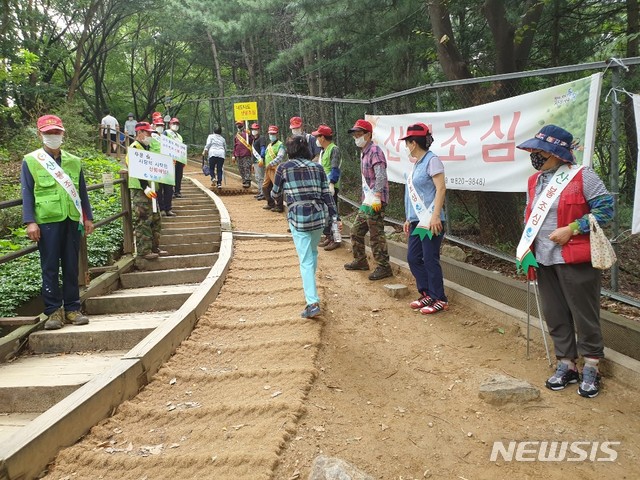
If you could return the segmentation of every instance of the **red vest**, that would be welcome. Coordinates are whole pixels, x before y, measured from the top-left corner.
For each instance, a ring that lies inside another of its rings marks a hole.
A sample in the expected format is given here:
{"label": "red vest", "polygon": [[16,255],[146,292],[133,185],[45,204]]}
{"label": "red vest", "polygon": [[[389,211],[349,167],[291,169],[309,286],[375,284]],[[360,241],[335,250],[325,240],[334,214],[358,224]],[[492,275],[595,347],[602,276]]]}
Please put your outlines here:
{"label": "red vest", "polygon": [[[564,227],[588,213],[590,208],[584,196],[583,189],[583,171],[581,170],[574,177],[561,193],[557,205],[557,228]],[[564,260],[567,264],[591,262],[589,233],[572,236],[568,242],[562,248],[561,254]],[[528,178],[528,187],[529,201],[526,207],[525,218],[525,223],[530,218],[533,202],[535,194],[535,187],[539,177],[542,172],[539,172]]]}

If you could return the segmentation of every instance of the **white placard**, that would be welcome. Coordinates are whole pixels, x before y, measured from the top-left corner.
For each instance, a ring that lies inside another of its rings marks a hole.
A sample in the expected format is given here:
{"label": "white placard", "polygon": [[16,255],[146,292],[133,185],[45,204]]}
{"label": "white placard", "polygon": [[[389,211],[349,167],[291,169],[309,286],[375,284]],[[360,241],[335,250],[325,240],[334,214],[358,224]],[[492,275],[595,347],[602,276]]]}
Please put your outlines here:
{"label": "white placard", "polygon": [[157,182],[170,185],[175,185],[175,170],[172,158],[163,154],[151,152],[146,150],[129,147],[127,151],[129,172],[130,177],[146,180],[150,182]]}
{"label": "white placard", "polygon": [[161,153],[169,156],[173,159],[181,163],[186,164],[187,162],[187,145],[171,138],[166,135],[161,135],[159,138],[161,146]]}
{"label": "white placard", "polygon": [[108,195],[113,195],[114,191],[114,178],[112,173],[103,173],[102,176],[102,182],[104,186],[103,189],[105,194]]}

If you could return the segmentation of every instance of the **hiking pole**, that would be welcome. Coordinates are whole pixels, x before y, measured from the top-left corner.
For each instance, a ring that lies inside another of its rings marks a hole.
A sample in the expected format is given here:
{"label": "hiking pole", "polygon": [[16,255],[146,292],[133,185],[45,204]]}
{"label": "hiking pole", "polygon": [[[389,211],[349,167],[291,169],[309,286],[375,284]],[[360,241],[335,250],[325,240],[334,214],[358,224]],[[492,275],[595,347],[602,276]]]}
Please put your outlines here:
{"label": "hiking pole", "polygon": [[548,359],[549,366],[552,366],[548,344],[545,332],[544,324],[543,319],[543,314],[540,306],[539,295],[537,280],[533,282],[534,286],[534,290],[538,312],[539,320],[546,353],[547,361]]}
{"label": "hiking pole", "polygon": [[531,283],[529,279],[527,279],[527,321],[526,344],[526,357],[528,361],[530,358],[530,283]]}

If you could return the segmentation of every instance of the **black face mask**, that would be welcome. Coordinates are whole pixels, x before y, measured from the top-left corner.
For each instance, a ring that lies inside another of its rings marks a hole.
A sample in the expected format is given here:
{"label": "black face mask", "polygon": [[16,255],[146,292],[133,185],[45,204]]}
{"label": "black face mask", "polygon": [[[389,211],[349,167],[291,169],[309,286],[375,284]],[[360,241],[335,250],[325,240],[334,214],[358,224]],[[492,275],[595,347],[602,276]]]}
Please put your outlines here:
{"label": "black face mask", "polygon": [[530,155],[531,163],[534,169],[539,171],[547,160],[547,158],[543,156],[540,152],[532,152]]}

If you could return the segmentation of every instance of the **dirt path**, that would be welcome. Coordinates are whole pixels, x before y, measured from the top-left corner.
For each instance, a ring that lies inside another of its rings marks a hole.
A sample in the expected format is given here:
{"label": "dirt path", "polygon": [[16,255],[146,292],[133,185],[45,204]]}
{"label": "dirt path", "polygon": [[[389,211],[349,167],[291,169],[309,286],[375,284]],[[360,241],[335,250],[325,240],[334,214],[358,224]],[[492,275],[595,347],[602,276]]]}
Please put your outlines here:
{"label": "dirt path", "polygon": [[[511,375],[541,386],[549,373],[541,346],[534,342],[532,360],[525,361],[525,340],[512,329],[499,334],[498,325],[452,295],[452,309],[429,318],[409,310],[406,299],[396,300],[384,295],[383,284],[367,281],[366,272],[345,272],[341,266],[351,258],[346,249],[320,253],[318,279],[325,314],[319,322],[301,320],[298,315],[304,303],[293,243],[246,240],[236,242],[231,270],[219,296],[192,334],[143,392],[120,407],[114,416],[93,429],[82,441],[60,454],[48,478],[137,480],[144,479],[306,479],[314,457],[320,452],[349,460],[378,479],[521,479],[532,478],[565,479],[640,478],[640,405],[637,388],[632,390],[609,378],[602,395],[592,401],[580,398],[574,388],[554,393],[542,388],[540,402],[495,408],[478,399],[478,385],[493,372]],[[491,448],[495,440],[620,441],[616,462],[489,462]],[[223,197],[237,230],[286,233],[284,216],[262,210],[263,203],[244,195]],[[399,277],[395,280],[412,286],[410,278]]]}

